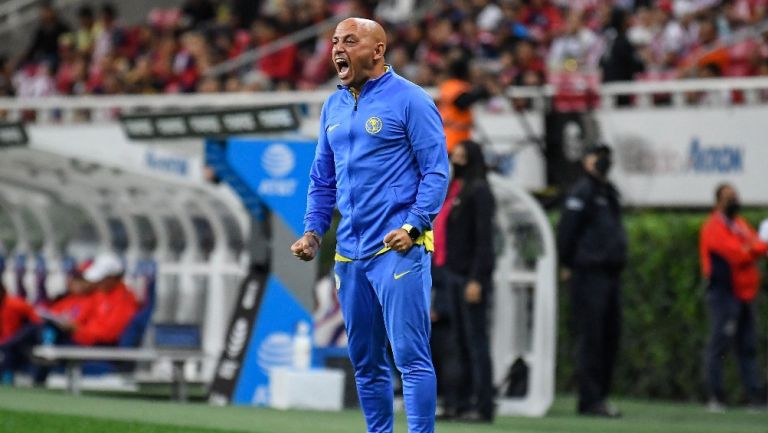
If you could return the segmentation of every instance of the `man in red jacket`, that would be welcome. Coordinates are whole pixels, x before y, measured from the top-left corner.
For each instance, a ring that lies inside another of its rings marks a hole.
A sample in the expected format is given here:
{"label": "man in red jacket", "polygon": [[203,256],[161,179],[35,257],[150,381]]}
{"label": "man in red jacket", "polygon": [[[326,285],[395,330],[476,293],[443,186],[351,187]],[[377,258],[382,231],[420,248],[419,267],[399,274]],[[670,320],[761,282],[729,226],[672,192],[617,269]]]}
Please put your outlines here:
{"label": "man in red jacket", "polygon": [[724,395],[722,374],[723,360],[731,345],[735,344],[743,382],[752,405],[765,404],[764,388],[760,382],[756,361],[757,349],[756,316],[754,300],[758,292],[760,277],[756,262],[768,252],[768,245],[760,240],[752,227],[738,215],[740,206],[738,194],[730,184],[721,184],[716,191],[716,204],[714,210],[703,226],[700,235],[700,256],[703,273],[708,282],[707,298],[710,316],[710,337],[706,355],[706,374],[710,397],[709,408],[713,411],[723,411]]}
{"label": "man in red jacket", "polygon": [[67,322],[71,322],[69,326],[81,319],[91,315],[95,307],[94,299],[96,294],[94,284],[85,280],[83,275],[86,270],[92,265],[92,261],[86,261],[76,268],[72,274],[65,294],[54,301],[43,310],[43,312],[39,312],[44,319],[54,319],[55,323],[64,324],[66,327]]}
{"label": "man in red jacket", "polygon": [[74,343],[81,345],[116,345],[121,335],[135,314],[138,308],[137,300],[134,295],[123,282],[124,267],[119,258],[113,254],[104,254],[97,257],[94,262],[84,273],[84,279],[96,285],[96,293],[92,294],[94,306],[91,313],[83,317],[79,317],[73,324],[71,339]]}

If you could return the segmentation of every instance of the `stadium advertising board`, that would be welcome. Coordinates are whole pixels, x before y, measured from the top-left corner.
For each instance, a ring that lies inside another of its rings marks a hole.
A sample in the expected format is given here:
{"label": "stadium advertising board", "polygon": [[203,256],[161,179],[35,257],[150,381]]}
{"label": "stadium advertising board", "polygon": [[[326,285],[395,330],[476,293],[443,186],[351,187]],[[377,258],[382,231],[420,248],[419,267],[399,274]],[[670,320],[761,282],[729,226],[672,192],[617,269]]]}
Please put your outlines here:
{"label": "stadium advertising board", "polygon": [[232,395],[237,385],[246,351],[246,345],[250,341],[253,329],[263,298],[266,275],[254,273],[246,278],[241,286],[235,311],[228,327],[225,347],[220,356],[215,372],[215,376],[209,392],[209,400],[212,404],[221,405],[228,404],[232,399]]}
{"label": "stadium advertising board", "polygon": [[278,106],[220,110],[197,111],[193,112],[132,114],[120,116],[120,121],[126,135],[133,140],[176,139],[194,137],[226,137],[234,135],[271,133],[278,132],[293,131],[299,128],[299,120],[294,106],[290,105]]}
{"label": "stadium advertising board", "polygon": [[645,206],[708,206],[712,204],[714,188],[721,182],[731,182],[738,190],[745,205],[768,206],[768,190],[765,186],[768,163],[768,147],[765,143],[764,124],[767,113],[765,108],[752,108],[741,107],[728,109],[697,108],[668,110],[625,110],[603,111],[598,115],[603,138],[615,148],[615,168],[612,178],[621,190],[627,204]]}
{"label": "stadium advertising board", "polygon": [[[302,305],[302,296],[315,277],[316,272],[310,264],[302,264],[293,257],[282,257],[273,251],[268,274],[250,276],[241,288],[239,300],[227,333],[226,343],[219,360],[209,398],[212,404],[239,404],[268,405],[270,401],[269,386],[271,368],[288,367],[292,365],[292,339],[299,322],[312,323],[310,297]],[[239,192],[244,199],[255,198],[265,206],[271,218],[270,245],[288,245],[303,233],[303,211],[306,207],[306,198],[309,180],[306,175],[312,163],[315,147],[315,141],[243,138],[239,137],[226,140],[225,159],[233,177],[237,177],[244,187]],[[216,167],[222,161],[211,161],[212,152],[207,163]],[[287,266],[291,269],[283,272],[279,270]],[[281,227],[285,227],[288,233],[282,233]],[[210,147],[215,140],[209,140]]]}
{"label": "stadium advertising board", "polygon": [[28,138],[24,124],[21,122],[0,122],[0,148],[4,147],[19,146],[27,144]]}

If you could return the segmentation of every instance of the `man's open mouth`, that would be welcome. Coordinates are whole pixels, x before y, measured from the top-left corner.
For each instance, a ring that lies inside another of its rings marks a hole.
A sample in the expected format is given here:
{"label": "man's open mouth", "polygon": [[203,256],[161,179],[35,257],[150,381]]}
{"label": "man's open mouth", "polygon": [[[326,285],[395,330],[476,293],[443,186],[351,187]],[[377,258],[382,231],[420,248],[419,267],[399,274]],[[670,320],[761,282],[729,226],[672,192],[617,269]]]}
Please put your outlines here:
{"label": "man's open mouth", "polygon": [[345,79],[349,72],[349,63],[347,59],[341,58],[335,58],[334,63],[336,68],[340,79]]}

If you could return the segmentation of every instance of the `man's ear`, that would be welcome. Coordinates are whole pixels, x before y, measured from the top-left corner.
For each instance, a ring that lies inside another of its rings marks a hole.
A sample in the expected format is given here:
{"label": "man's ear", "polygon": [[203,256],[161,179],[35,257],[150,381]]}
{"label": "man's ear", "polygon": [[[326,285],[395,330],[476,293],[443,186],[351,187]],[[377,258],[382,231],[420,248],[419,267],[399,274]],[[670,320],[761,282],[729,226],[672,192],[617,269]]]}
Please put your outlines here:
{"label": "man's ear", "polygon": [[374,60],[378,60],[384,57],[384,56],[386,49],[386,45],[382,42],[378,42],[376,45],[374,52]]}

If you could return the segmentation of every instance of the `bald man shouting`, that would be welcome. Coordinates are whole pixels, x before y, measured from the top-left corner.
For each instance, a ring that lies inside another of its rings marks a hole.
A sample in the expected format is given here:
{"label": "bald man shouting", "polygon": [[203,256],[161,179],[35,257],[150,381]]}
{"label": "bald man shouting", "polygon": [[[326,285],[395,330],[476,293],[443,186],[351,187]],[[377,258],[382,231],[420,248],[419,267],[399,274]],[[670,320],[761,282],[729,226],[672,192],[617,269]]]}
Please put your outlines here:
{"label": "bald man shouting", "polygon": [[321,114],[319,138],[310,177],[304,235],[290,247],[294,255],[302,260],[312,260],[317,254],[321,238],[329,228],[334,207],[338,207],[341,217],[337,232],[335,268],[337,289],[348,336],[349,354],[354,368],[359,397],[370,433],[391,433],[393,429],[393,393],[386,353],[387,340],[392,348],[397,369],[401,372],[409,433],[434,432],[436,384],[430,349],[430,252],[434,250],[431,225],[443,202],[448,184],[448,160],[441,118],[431,97],[419,87],[396,74],[392,67],[385,63],[386,35],[379,23],[364,19],[352,18],[340,22],[333,36],[332,60],[341,83],[324,105]]}

